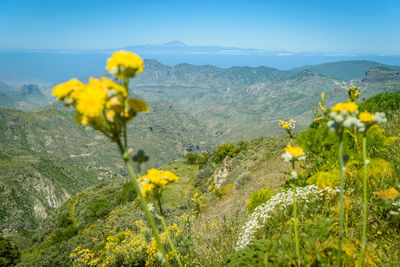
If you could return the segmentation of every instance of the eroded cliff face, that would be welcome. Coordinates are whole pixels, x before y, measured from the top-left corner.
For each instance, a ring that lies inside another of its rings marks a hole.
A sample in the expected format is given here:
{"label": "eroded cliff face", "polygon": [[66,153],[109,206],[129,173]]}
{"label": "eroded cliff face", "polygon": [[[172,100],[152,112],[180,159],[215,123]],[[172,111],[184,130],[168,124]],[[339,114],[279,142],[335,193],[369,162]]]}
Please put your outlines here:
{"label": "eroded cliff face", "polygon": [[68,178],[61,175],[50,175],[49,170],[54,169],[62,174],[64,166],[55,166],[48,162],[44,161],[29,159],[25,164],[11,162],[7,164],[1,161],[2,167],[0,173],[1,180],[0,181],[0,216],[2,228],[7,228],[18,229],[35,227],[52,213],[54,209],[59,207],[77,191],[75,188],[66,186],[62,178]]}
{"label": "eroded cliff face", "polygon": [[42,175],[38,175],[34,181],[32,181],[32,189],[34,190],[32,198],[34,202],[33,206],[34,214],[36,220],[40,221],[44,219],[51,213],[53,209],[61,206],[67,199],[71,197],[71,194],[67,192],[64,188],[57,188],[50,179]]}

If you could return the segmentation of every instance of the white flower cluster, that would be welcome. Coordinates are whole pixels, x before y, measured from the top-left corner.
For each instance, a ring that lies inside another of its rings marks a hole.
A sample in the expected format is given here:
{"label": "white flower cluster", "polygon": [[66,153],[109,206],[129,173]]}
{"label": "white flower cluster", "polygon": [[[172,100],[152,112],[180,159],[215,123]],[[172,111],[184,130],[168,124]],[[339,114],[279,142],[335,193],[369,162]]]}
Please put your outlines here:
{"label": "white flower cluster", "polygon": [[285,129],[291,130],[295,128],[296,122],[295,120],[291,119],[290,120],[286,122],[281,120],[279,122],[280,126]]}
{"label": "white flower cluster", "polygon": [[357,118],[358,110],[353,113],[349,113],[349,112],[345,110],[341,110],[339,113],[335,112],[330,112],[329,115],[333,120],[329,120],[327,124],[331,131],[335,131],[337,130],[339,126],[341,126],[345,128],[349,128],[353,126],[354,126],[359,129],[365,128],[365,125]]}
{"label": "white flower cluster", "polygon": [[341,126],[345,128],[349,128],[353,126],[357,128],[358,131],[363,132],[370,126],[373,124],[378,123],[386,123],[387,121],[385,114],[386,113],[380,112],[376,112],[373,117],[371,121],[372,122],[364,122],[362,121],[357,117],[358,111],[355,111],[355,112],[351,114],[345,110],[341,110],[340,113],[335,112],[331,112],[329,115],[334,120],[330,120],[327,124],[331,131],[333,131],[337,130],[339,126]]}
{"label": "white flower cluster", "polygon": [[300,157],[293,156],[290,152],[285,152],[285,153],[281,155],[281,156],[285,163],[286,162],[290,162],[295,160],[302,161],[306,159],[305,154],[304,156],[304,152]]}
{"label": "white flower cluster", "polygon": [[[238,239],[235,250],[239,250],[245,247],[251,243],[257,230],[261,229],[276,212],[285,212],[293,203],[293,192],[291,189],[285,192],[278,193],[265,203],[257,207],[251,215],[243,227]],[[307,204],[326,199],[326,197],[331,197],[339,192],[338,188],[330,189],[332,188],[327,187],[323,189],[319,189],[317,185],[310,185],[308,186],[296,188],[296,201],[299,203],[306,203],[305,209],[307,208]]]}
{"label": "white flower cluster", "polygon": [[384,112],[376,112],[374,115],[374,117],[372,119],[373,122],[380,123],[386,123],[387,121],[387,119]]}
{"label": "white flower cluster", "polygon": [[390,214],[395,216],[400,214],[400,199],[392,203],[392,204],[394,207],[396,209],[389,212]]}
{"label": "white flower cluster", "polygon": [[375,113],[371,121],[372,122],[361,122],[362,124],[362,126],[358,127],[358,130],[361,132],[363,132],[368,129],[368,127],[372,125],[372,124],[379,123],[386,123],[387,121],[385,114],[386,113],[380,112],[376,112],[378,113]]}

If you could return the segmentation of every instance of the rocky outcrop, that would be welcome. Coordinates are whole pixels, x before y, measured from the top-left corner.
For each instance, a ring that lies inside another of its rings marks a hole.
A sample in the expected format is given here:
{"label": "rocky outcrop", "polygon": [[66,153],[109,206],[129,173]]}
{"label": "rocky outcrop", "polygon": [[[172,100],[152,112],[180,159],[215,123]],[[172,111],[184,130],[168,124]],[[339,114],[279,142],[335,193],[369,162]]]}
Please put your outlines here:
{"label": "rocky outcrop", "polygon": [[221,167],[215,169],[213,176],[213,180],[216,188],[220,188],[224,183],[226,180],[228,175],[232,168],[232,158],[228,156],[226,156]]}

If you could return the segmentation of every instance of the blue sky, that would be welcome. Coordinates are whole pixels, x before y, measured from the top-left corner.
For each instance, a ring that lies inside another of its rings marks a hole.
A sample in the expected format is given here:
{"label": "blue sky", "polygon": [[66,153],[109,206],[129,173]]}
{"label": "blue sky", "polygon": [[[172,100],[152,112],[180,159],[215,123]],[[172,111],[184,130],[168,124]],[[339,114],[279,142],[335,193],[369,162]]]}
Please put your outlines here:
{"label": "blue sky", "polygon": [[394,55],[400,55],[400,1],[368,1],[330,1],[326,0],[314,1],[287,0],[265,1],[222,1],[177,1],[173,0],[165,1],[101,1],[79,0],[81,1],[1,0],[0,5],[0,49],[94,49],[117,48],[131,45],[164,43],[173,40],[179,40],[189,45],[213,45],[274,50],[329,52],[362,53]]}

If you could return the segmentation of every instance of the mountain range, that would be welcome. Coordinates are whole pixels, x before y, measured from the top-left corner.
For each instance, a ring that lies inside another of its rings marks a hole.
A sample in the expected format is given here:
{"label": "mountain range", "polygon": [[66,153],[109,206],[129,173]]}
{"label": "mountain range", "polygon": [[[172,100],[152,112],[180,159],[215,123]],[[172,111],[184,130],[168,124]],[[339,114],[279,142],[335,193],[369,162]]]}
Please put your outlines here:
{"label": "mountain range", "polygon": [[170,67],[183,62],[196,65],[212,64],[221,68],[229,68],[233,66],[248,66],[253,67],[268,66],[282,70],[287,70],[301,67],[305,65],[316,65],[328,62],[363,60],[374,61],[389,65],[400,65],[400,56],[392,55],[376,55],[330,52],[304,52],[282,51],[273,51],[262,49],[256,49],[218,46],[199,46],[187,45],[179,41],[174,41],[157,45],[136,45],[111,49],[93,50],[0,50],[0,81],[4,70],[8,73],[16,73],[25,77],[37,77],[34,79],[55,82],[62,82],[72,77],[81,78],[90,75],[99,74],[105,71],[105,61],[113,51],[124,49],[137,53],[143,58],[154,59]]}
{"label": "mountain range", "polygon": [[[126,173],[116,147],[103,136],[94,131],[80,127],[75,123],[74,112],[57,103],[40,109],[24,112],[8,109],[0,109],[0,225],[10,227],[34,227],[49,215],[55,207],[60,205],[71,196],[102,181],[117,179],[122,180]],[[143,166],[144,170],[153,167],[158,167],[164,163],[183,156],[189,152],[199,153],[212,147],[213,143],[207,131],[207,127],[172,103],[161,101],[149,101],[150,113],[137,116],[128,129],[129,141],[135,152],[142,148],[151,159]]]}
{"label": "mountain range", "polygon": [[[143,168],[157,167],[181,157],[190,152],[197,153],[208,150],[216,144],[261,136],[281,134],[277,120],[294,118],[297,122],[297,129],[305,129],[313,118],[311,111],[324,91],[327,105],[345,100],[345,90],[352,84],[361,88],[362,95],[367,98],[382,92],[391,92],[400,89],[400,68],[369,61],[348,61],[309,66],[284,71],[267,67],[233,67],[225,69],[210,65],[200,66],[188,64],[179,64],[171,67],[154,60],[144,60],[145,70],[133,80],[130,91],[149,101],[150,112],[137,117],[129,128],[130,142],[135,150],[144,149],[151,159]],[[58,104],[50,104],[55,100],[50,95],[52,83],[44,82],[21,84],[10,75],[0,83],[0,192],[0,226],[32,227],[37,225],[68,198],[78,192],[106,180],[120,179],[126,175],[117,151],[109,141],[97,133],[78,126],[75,122],[73,111]]]}
{"label": "mountain range", "polygon": [[386,66],[375,62],[365,61],[349,61],[310,66],[284,71],[266,67],[233,67],[225,70],[211,65],[199,66],[187,64],[181,64],[170,67],[153,60],[145,60],[145,71],[135,79],[131,90],[147,99],[164,99],[176,104],[192,114],[199,120],[205,122],[213,132],[217,141],[237,141],[241,139],[280,133],[278,120],[293,117],[298,121],[299,129],[303,129],[312,119],[311,111],[323,91],[328,104],[345,100],[345,90],[352,85],[360,87],[363,95],[367,98],[381,92],[394,91],[400,87],[398,66]]}

